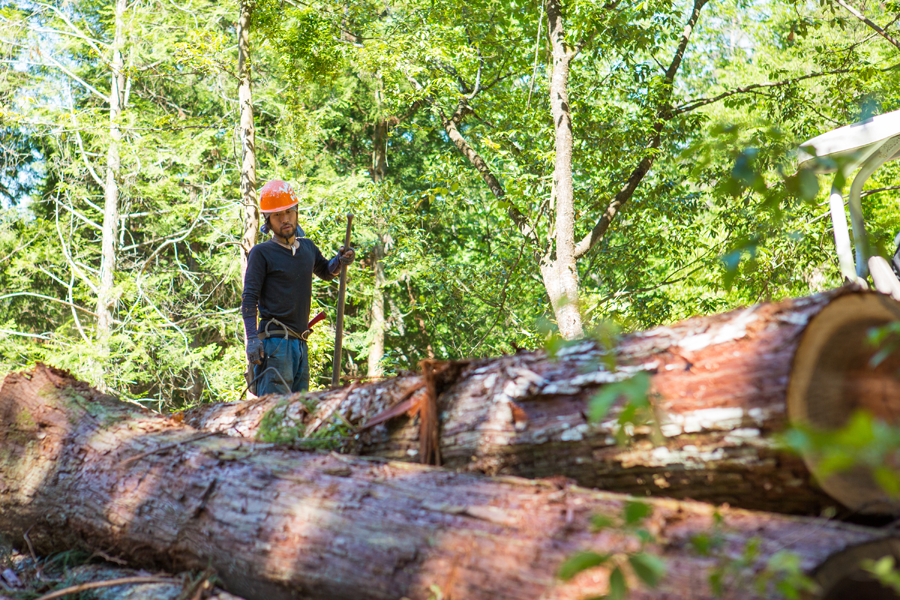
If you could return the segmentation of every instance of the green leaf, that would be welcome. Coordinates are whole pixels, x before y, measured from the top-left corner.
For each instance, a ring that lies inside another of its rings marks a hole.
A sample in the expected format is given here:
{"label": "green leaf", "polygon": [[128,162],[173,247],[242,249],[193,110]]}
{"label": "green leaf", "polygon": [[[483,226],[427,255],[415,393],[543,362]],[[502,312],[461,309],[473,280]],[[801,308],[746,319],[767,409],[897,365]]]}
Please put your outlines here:
{"label": "green leaf", "polygon": [[690,542],[696,552],[702,556],[708,556],[712,545],[710,537],[705,534],[698,534],[690,538]]}
{"label": "green leaf", "polygon": [[589,420],[596,422],[602,420],[608,413],[613,404],[622,397],[625,403],[622,414],[618,422],[623,423],[633,419],[636,408],[648,405],[647,396],[650,383],[649,375],[642,371],[625,380],[606,385],[589,401],[588,412]]}
{"label": "green leaf", "polygon": [[628,559],[635,574],[645,585],[652,587],[656,587],[666,572],[666,567],[664,561],[659,557],[645,553],[638,553],[629,556]]}
{"label": "green leaf", "polygon": [[618,565],[611,573],[609,579],[609,591],[608,598],[611,600],[625,600],[628,589],[624,574]]}
{"label": "green leaf", "polygon": [[582,571],[599,566],[609,559],[609,554],[599,554],[594,552],[586,551],[574,555],[565,561],[560,568],[558,574],[559,579],[569,580]]}
{"label": "green leaf", "polygon": [[623,510],[624,520],[627,525],[633,525],[638,523],[648,517],[653,513],[653,508],[651,505],[640,502],[631,501],[626,503]]}
{"label": "green leaf", "polygon": [[741,561],[744,565],[748,565],[754,562],[758,557],[760,553],[760,548],[761,540],[757,537],[751,537],[745,545],[741,557]]}
{"label": "green leaf", "polygon": [[613,520],[605,515],[593,515],[590,520],[591,524],[593,530],[598,531],[607,528],[613,524]]}
{"label": "green leaf", "polygon": [[[800,558],[796,553],[788,551],[781,550],[772,555],[768,562],[769,568],[776,572],[780,571],[782,572],[797,573],[801,572],[801,563]],[[754,552],[754,557],[758,553]]]}
{"label": "green leaf", "polygon": [[710,573],[708,581],[714,595],[721,596],[724,591],[724,571],[722,568],[718,568]]}
{"label": "green leaf", "polygon": [[643,544],[647,544],[652,543],[655,539],[653,535],[647,530],[642,528],[635,531],[635,534]]}
{"label": "green leaf", "polygon": [[824,478],[836,473],[844,472],[852,468],[856,463],[855,457],[848,453],[835,449],[830,454],[819,462],[816,466],[816,470],[817,476]]}
{"label": "green leaf", "polygon": [[798,173],[785,179],[785,186],[788,192],[804,201],[809,202],[815,199],[819,192],[819,183],[818,178],[814,172],[810,169],[801,169]]}
{"label": "green leaf", "polygon": [[897,498],[900,494],[900,480],[896,471],[887,466],[881,465],[874,470],[873,475],[878,485],[892,498]]}
{"label": "green leaf", "polygon": [[836,437],[835,442],[841,445],[860,448],[869,444],[874,440],[874,417],[869,413],[865,411],[856,411],[851,417],[849,423],[842,429],[838,433]]}

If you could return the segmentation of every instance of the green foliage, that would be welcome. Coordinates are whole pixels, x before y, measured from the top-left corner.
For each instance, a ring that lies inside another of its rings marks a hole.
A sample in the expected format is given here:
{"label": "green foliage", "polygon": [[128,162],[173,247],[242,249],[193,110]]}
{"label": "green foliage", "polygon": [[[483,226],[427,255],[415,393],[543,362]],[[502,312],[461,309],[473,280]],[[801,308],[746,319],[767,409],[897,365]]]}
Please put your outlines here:
{"label": "green foliage", "polygon": [[883,490],[892,497],[900,496],[900,475],[896,469],[900,440],[897,428],[878,419],[867,411],[859,410],[853,413],[842,428],[834,429],[817,428],[807,425],[795,426],[784,434],[783,440],[786,447],[809,458],[813,462],[816,476],[823,479],[833,474],[860,468],[869,471]]}
{"label": "green foliage", "polygon": [[801,558],[797,554],[782,550],[773,554],[767,562],[766,567],[757,579],[757,588],[762,594],[771,589],[775,590],[780,596],[789,600],[795,600],[809,596],[805,593],[817,593],[819,589],[818,585],[807,575],[801,564]]}
{"label": "green foliage", "polygon": [[558,577],[564,580],[570,580],[579,573],[588,569],[603,565],[610,559],[610,554],[600,554],[588,551],[584,551],[576,554],[566,559],[559,569]]}
{"label": "green foliage", "polygon": [[604,515],[593,515],[592,524],[596,530],[615,526],[638,539],[639,549],[635,551],[608,553],[602,554],[590,551],[582,551],[565,560],[556,575],[561,579],[568,581],[584,571],[604,566],[608,569],[609,591],[603,598],[610,600],[622,600],[627,597],[629,587],[627,575],[633,575],[634,579],[649,588],[656,588],[666,573],[666,566],[664,561],[647,550],[646,546],[655,543],[654,537],[642,526],[645,520],[652,516],[653,507],[645,503],[634,501],[624,503],[618,526],[613,519]]}
{"label": "green foliage", "polygon": [[605,419],[615,405],[618,410],[616,417],[617,430],[616,435],[619,443],[624,443],[637,427],[649,425],[654,435],[659,438],[658,423],[649,394],[650,378],[647,372],[641,371],[628,378],[605,385],[591,399],[588,403],[588,417],[591,422],[599,422]]}
{"label": "green foliage", "polygon": [[886,588],[894,590],[895,593],[900,594],[900,574],[896,567],[896,562],[894,556],[885,556],[877,560],[866,559],[861,562],[861,568],[869,573]]}
{"label": "green foliage", "polygon": [[900,349],[900,323],[892,322],[881,326],[870,328],[867,334],[867,340],[870,345],[877,349],[876,353],[870,358],[868,366],[873,369],[877,367]]}

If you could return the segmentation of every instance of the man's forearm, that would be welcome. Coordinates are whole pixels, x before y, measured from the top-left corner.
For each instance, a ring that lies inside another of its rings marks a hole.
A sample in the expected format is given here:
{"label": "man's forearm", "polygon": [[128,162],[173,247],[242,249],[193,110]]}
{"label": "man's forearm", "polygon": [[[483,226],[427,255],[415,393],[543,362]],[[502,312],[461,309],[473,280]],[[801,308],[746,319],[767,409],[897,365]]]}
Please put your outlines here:
{"label": "man's forearm", "polygon": [[247,300],[242,300],[241,309],[242,318],[247,339],[251,339],[258,336],[257,321],[257,304],[254,302],[252,303]]}

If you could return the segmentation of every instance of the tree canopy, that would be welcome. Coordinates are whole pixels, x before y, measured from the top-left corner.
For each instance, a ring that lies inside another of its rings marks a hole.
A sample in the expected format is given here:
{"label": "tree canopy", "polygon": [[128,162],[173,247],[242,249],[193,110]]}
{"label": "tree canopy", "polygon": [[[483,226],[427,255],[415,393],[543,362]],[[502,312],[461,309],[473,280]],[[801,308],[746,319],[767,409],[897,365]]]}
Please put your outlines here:
{"label": "tree canopy", "polygon": [[[345,335],[345,376],[367,378],[415,368],[420,359],[494,355],[541,346],[551,337],[648,328],[757,301],[803,295],[841,284],[824,184],[797,172],[793,151],[801,142],[832,128],[899,107],[897,5],[783,0],[645,1],[401,0],[397,2],[260,0],[248,3],[257,182],[284,178],[301,193],[300,225],[327,256],[341,244],[346,212],[356,215]],[[14,369],[42,359],[152,408],[173,408],[242,396],[246,364],[240,323],[242,208],[237,4],[187,0],[23,2],[0,2],[0,126],[3,156],[0,166],[0,369]],[[863,204],[873,247],[890,256],[900,220],[892,191],[900,188],[898,167],[888,165],[873,176]],[[333,329],[319,326],[311,338],[314,387],[329,382]],[[312,311],[325,310],[334,321],[336,283],[316,283]]]}

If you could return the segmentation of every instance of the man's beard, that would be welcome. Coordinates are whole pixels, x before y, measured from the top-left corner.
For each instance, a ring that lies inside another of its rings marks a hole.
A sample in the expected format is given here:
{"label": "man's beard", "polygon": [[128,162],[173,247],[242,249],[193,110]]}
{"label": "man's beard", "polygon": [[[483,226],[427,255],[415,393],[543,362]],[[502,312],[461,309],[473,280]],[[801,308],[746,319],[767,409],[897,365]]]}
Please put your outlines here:
{"label": "man's beard", "polygon": [[297,226],[295,225],[291,225],[287,226],[282,226],[282,229],[277,234],[282,237],[286,240],[296,236]]}

